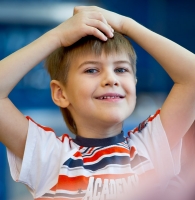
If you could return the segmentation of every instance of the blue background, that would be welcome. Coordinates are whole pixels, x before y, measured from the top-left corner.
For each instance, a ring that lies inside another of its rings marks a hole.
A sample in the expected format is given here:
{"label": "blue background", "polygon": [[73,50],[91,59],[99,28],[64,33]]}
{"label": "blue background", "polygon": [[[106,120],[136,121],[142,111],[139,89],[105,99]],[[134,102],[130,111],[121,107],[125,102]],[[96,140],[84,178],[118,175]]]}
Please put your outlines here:
{"label": "blue background", "polygon": [[[108,9],[123,15],[129,16],[145,26],[162,35],[172,40],[195,53],[195,1],[189,0],[119,0],[111,0],[87,1],[82,1],[73,1],[81,4],[100,5]],[[49,80],[48,75],[44,69],[43,63],[41,63],[26,75],[18,84],[10,94],[10,98],[21,111],[28,114],[28,110],[35,110],[38,114],[40,109],[44,109],[52,113],[58,110],[54,105],[50,97]],[[135,48],[138,56],[137,71],[138,82],[137,87],[137,94],[143,97],[143,103],[150,102],[157,102],[156,105],[159,105],[164,99],[164,98],[169,92],[173,84],[171,80],[161,67],[159,67],[157,62],[152,58],[141,48],[133,42]],[[56,23],[46,24],[34,24],[14,23],[0,20],[0,60],[34,40],[50,29],[57,25]],[[0,142],[0,199],[4,200],[17,199],[22,199],[23,191],[22,193],[12,190],[11,186],[6,157],[5,147]],[[24,2],[26,3],[35,2],[37,5],[47,3],[54,4],[58,2],[74,2],[72,1],[60,1],[44,0],[38,1],[30,0],[16,0],[12,1],[8,0],[0,0],[0,8],[4,3],[9,4]],[[131,124],[127,122],[124,128],[126,130],[143,119],[136,118]],[[151,96],[156,98],[152,100],[147,96],[142,94],[151,94]],[[60,128],[56,132],[66,131],[66,129]],[[153,111],[151,107],[148,112]],[[37,117],[38,118],[37,114],[33,114]]]}

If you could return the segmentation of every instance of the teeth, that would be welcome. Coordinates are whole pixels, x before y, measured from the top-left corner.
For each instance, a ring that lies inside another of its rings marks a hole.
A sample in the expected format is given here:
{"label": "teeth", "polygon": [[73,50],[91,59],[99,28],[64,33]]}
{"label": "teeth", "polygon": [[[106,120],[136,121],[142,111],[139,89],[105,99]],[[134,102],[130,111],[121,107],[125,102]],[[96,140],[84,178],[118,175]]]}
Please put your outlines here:
{"label": "teeth", "polygon": [[121,98],[117,96],[106,96],[98,98],[102,100],[103,99],[110,99]]}

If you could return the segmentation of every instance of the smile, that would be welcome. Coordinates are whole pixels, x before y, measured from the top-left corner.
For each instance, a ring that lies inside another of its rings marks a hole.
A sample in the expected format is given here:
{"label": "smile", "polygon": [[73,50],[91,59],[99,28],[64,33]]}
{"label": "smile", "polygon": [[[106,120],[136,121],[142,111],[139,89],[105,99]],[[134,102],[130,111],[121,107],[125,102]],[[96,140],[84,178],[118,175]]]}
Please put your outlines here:
{"label": "smile", "polygon": [[103,100],[105,99],[106,100],[120,99],[124,98],[124,96],[119,94],[115,94],[109,93],[111,94],[105,94],[98,97],[96,97],[96,99]]}

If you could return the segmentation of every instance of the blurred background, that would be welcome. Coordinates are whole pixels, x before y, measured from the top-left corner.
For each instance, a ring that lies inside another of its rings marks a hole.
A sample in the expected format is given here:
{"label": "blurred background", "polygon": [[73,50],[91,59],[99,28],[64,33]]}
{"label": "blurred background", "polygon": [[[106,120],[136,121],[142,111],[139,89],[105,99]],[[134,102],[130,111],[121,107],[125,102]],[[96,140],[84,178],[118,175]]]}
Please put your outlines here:
{"label": "blurred background", "polygon": [[[191,0],[111,0],[19,0],[0,0],[0,60],[34,40],[46,32],[71,16],[74,6],[79,5],[94,5],[101,6],[105,8],[133,18],[140,23],[158,33],[178,43],[184,47],[195,53],[195,1]],[[10,94],[10,98],[21,111],[25,115],[31,116],[34,120],[43,125],[52,127],[58,136],[66,132],[72,135],[68,130],[63,121],[58,108],[53,103],[50,96],[49,77],[44,68],[43,62],[38,65],[24,77]],[[156,111],[162,104],[170,90],[173,84],[171,80],[159,65],[142,49],[133,42],[132,42],[136,50],[138,56],[137,67],[137,76],[138,80],[137,89],[137,105],[133,115],[126,120],[124,125],[125,135],[127,130],[136,126],[143,120]],[[21,184],[15,183],[11,178],[7,161],[5,148],[0,142],[0,200],[31,200],[33,199],[25,187]]]}

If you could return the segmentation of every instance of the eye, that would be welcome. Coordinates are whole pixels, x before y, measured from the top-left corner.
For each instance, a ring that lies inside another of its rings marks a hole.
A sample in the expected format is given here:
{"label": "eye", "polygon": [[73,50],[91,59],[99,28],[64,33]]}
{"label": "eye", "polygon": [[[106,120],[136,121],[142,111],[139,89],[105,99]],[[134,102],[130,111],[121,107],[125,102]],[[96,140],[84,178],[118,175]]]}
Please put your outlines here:
{"label": "eye", "polygon": [[98,72],[98,70],[96,69],[90,68],[92,69],[89,69],[85,70],[85,73],[93,74]]}
{"label": "eye", "polygon": [[124,68],[120,67],[122,68],[116,68],[114,71],[118,73],[123,73],[128,72],[128,69]]}

